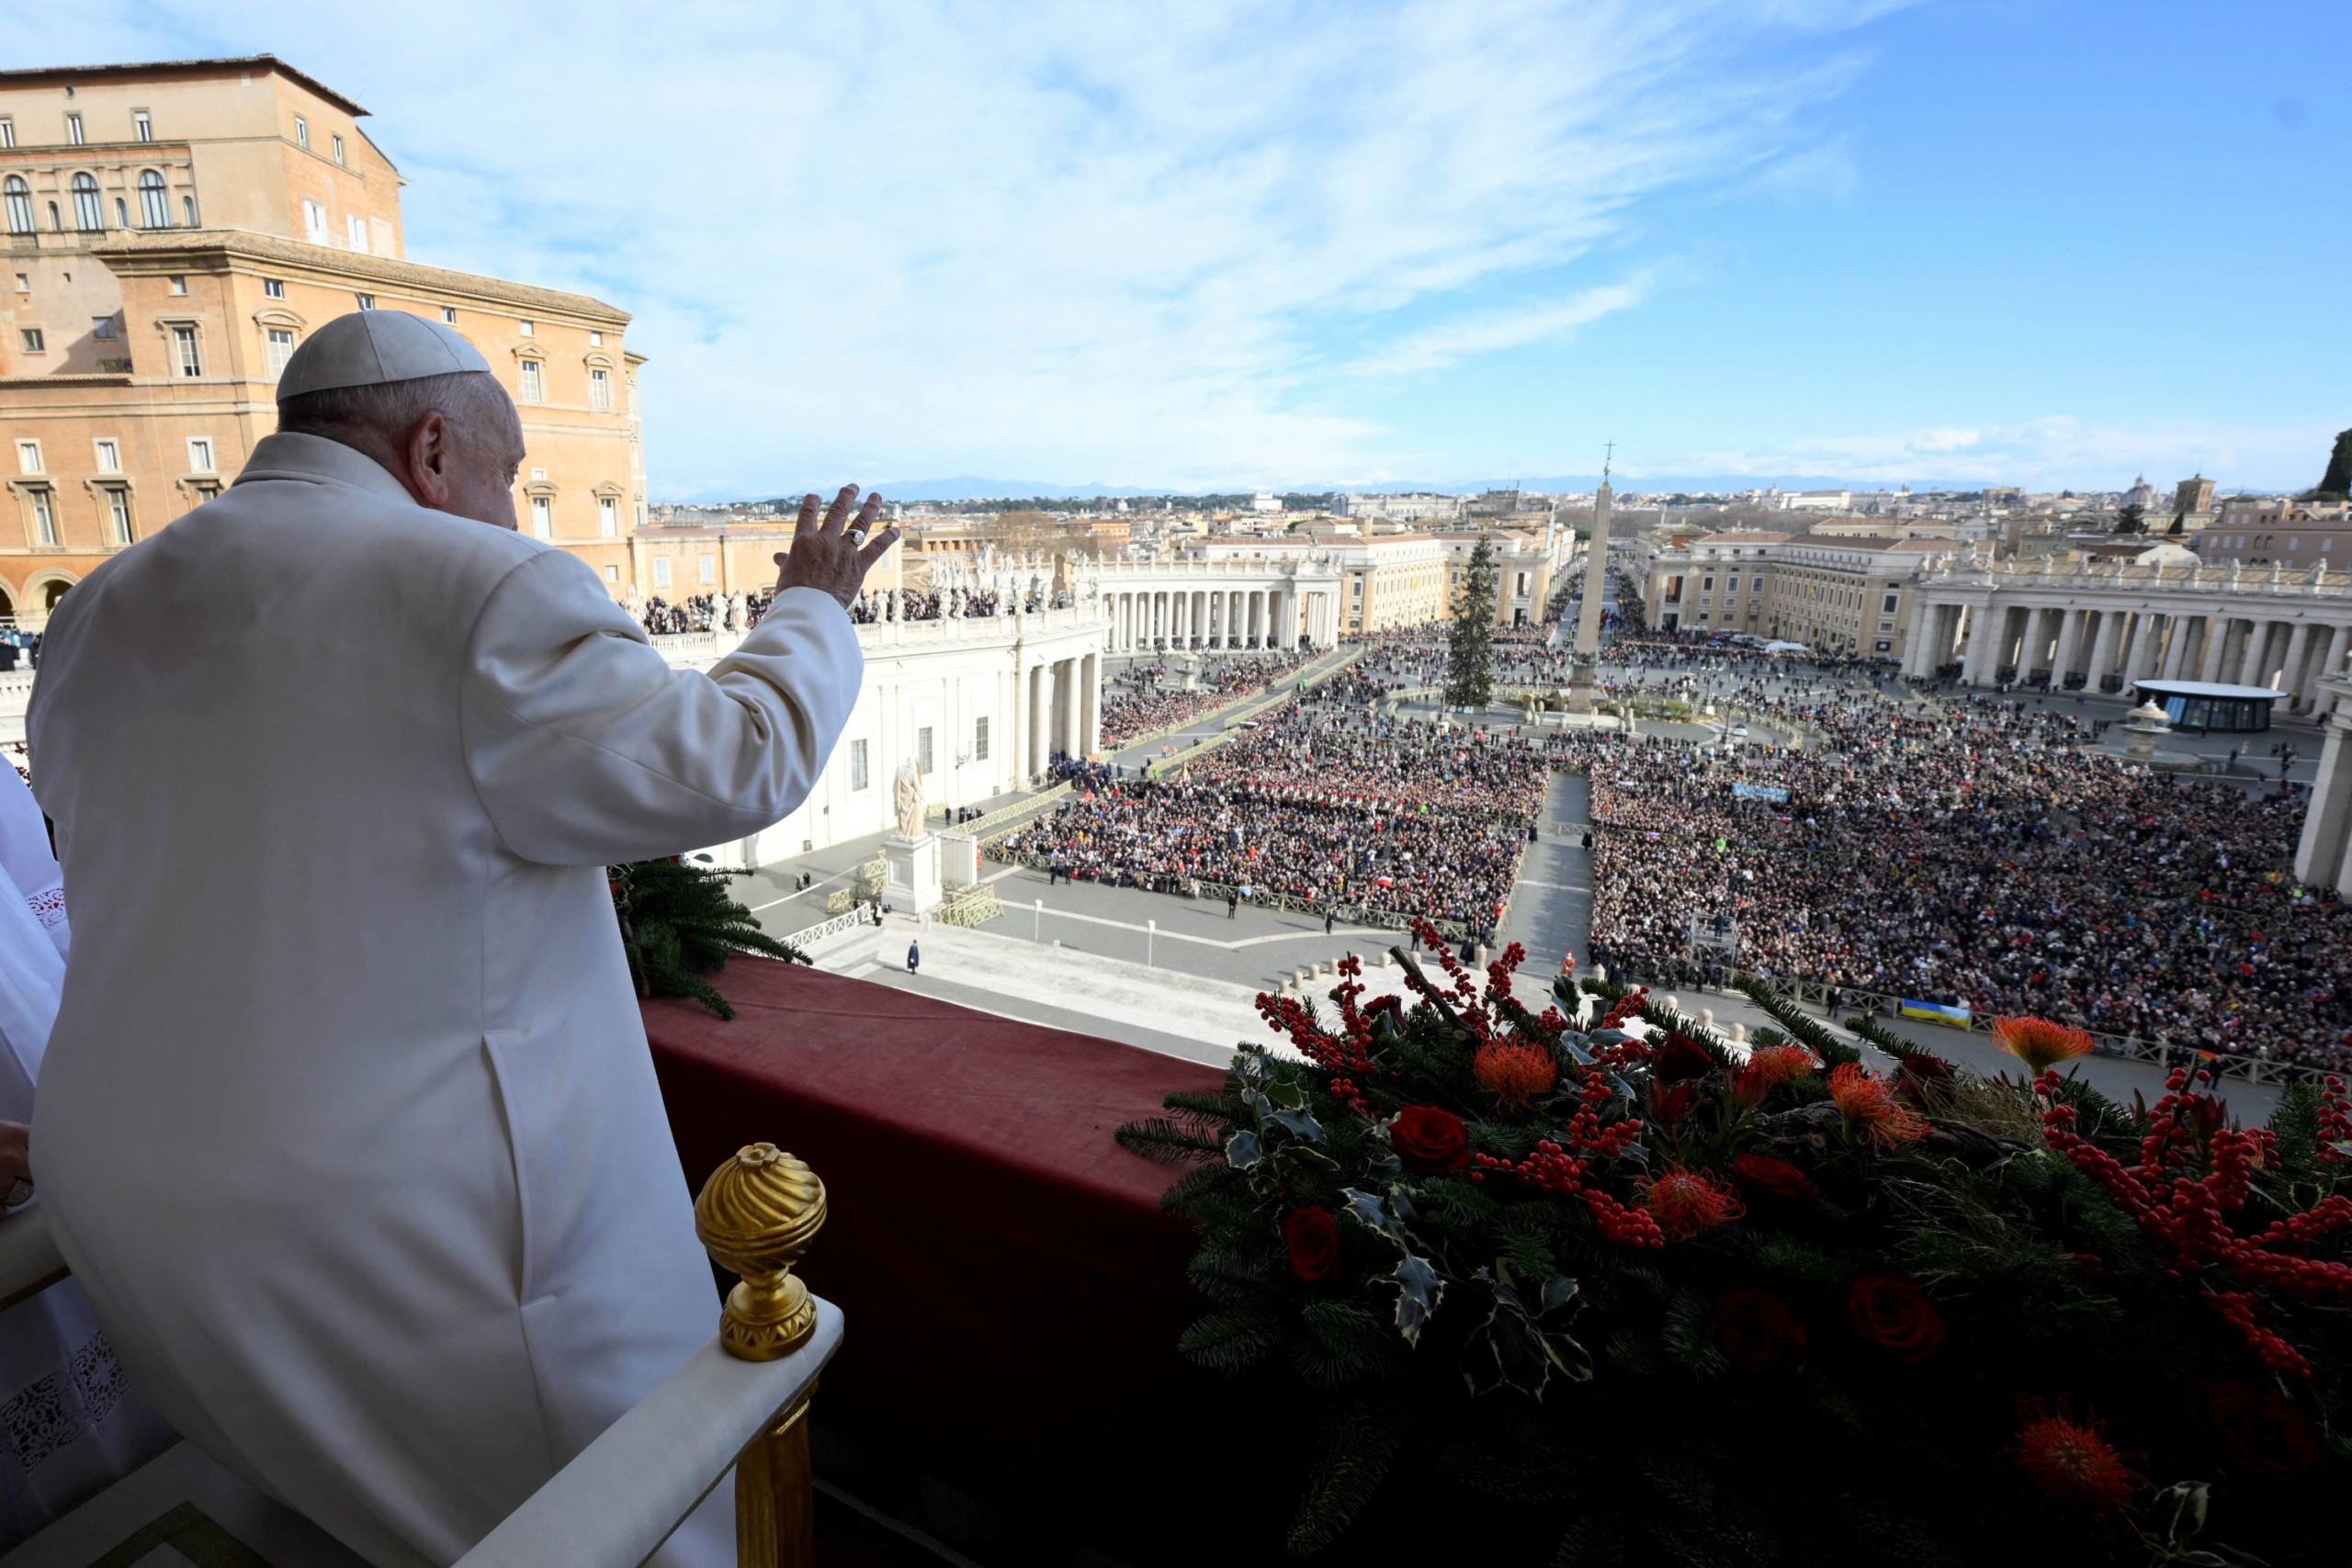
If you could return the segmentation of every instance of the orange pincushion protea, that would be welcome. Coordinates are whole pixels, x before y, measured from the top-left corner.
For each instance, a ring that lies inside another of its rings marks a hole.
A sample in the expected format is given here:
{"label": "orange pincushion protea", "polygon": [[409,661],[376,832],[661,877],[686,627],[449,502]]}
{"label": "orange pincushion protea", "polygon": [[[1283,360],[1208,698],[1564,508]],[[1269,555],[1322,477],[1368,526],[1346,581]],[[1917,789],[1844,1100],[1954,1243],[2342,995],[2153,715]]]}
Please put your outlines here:
{"label": "orange pincushion protea", "polygon": [[1742,1216],[1746,1209],[1736,1190],[1717,1175],[1673,1167],[1653,1179],[1635,1184],[1643,1203],[1668,1238],[1683,1241]]}
{"label": "orange pincushion protea", "polygon": [[1990,1032],[1993,1044],[2016,1057],[2036,1075],[2058,1064],[2087,1055],[2094,1049],[2094,1041],[2088,1032],[2040,1018],[2018,1016],[1997,1016]]}
{"label": "orange pincushion protea", "polygon": [[2119,1511],[2129,1503],[2138,1479],[2115,1449],[2105,1440],[2102,1425],[2094,1417],[2077,1421],[2062,1411],[2052,1411],[2038,1404],[2029,1407],[2030,1413],[2010,1451],[2013,1460],[2041,1491],[2056,1501],[2086,1506],[2101,1514]]}
{"label": "orange pincushion protea", "polygon": [[1812,1073],[1818,1066],[1812,1055],[1802,1047],[1792,1045],[1762,1045],[1753,1048],[1742,1075],[1762,1084],[1773,1086],[1782,1085]]}
{"label": "orange pincushion protea", "polygon": [[1480,1087],[1510,1105],[1525,1107],[1534,1096],[1551,1091],[1557,1080],[1558,1063],[1550,1051],[1540,1045],[1521,1042],[1498,1041],[1480,1046],[1473,1058],[1473,1072]]}
{"label": "orange pincushion protea", "polygon": [[1927,1121],[1897,1100],[1890,1086],[1856,1063],[1840,1065],[1831,1073],[1828,1085],[1833,1100],[1851,1126],[1864,1133],[1874,1144],[1890,1145],[1919,1141],[1929,1130]]}

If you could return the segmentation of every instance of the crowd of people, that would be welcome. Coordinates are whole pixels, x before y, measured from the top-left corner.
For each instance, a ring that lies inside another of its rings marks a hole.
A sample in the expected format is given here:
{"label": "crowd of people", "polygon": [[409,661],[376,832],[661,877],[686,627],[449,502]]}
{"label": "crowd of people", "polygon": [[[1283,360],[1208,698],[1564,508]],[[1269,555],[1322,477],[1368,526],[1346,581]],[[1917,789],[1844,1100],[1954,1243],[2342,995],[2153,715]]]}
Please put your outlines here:
{"label": "crowd of people", "polygon": [[1314,659],[1313,649],[1303,649],[1206,658],[1195,670],[1193,690],[1182,690],[1181,673],[1163,657],[1148,662],[1137,659],[1105,682],[1100,722],[1102,743],[1106,749],[1125,745],[1138,737],[1179,726],[1254,690],[1268,689]]}
{"label": "crowd of people", "polygon": [[1067,770],[1080,793],[1056,813],[1008,837],[990,852],[1073,878],[1182,895],[1267,899],[1396,923],[1419,913],[1484,941],[1498,920],[1547,786],[1550,762],[1510,731],[1441,727],[1382,717],[1329,682],[1283,703],[1251,728],[1157,780],[1126,777],[1114,768],[1092,765]]}
{"label": "crowd of people", "polygon": [[1620,742],[1588,761],[1599,841],[1594,868],[1592,954],[1632,976],[1686,976],[1691,967],[1690,926],[1736,925],[1737,963],[1747,970],[1995,1012],[2029,1012],[2154,1042],[2337,1069],[2352,1063],[2352,908],[2293,881],[2290,868],[2305,803],[2295,786],[2263,790],[2150,772],[2083,749],[2094,727],[2057,706],[1976,699],[1927,705],[1849,684],[1794,696],[1748,695],[1758,708],[1804,727],[1820,741],[1801,750]]}
{"label": "crowd of people", "polygon": [[[1595,731],[1442,726],[1385,713],[1385,698],[1442,682],[1443,638],[1426,632],[1379,637],[1352,668],[1159,782],[1093,772],[1064,809],[1006,840],[1001,850],[1073,876],[1181,894],[1217,884],[1379,918],[1425,912],[1474,933],[1498,918],[1554,770],[1587,775],[1595,829],[1590,955],[1629,976],[1690,984],[1710,965],[1993,1012],[2030,1012],[2150,1042],[2335,1069],[2352,1068],[2352,908],[2291,877],[2303,789],[2154,773],[2091,750],[2104,728],[2066,698],[1925,697],[1879,668],[1836,656],[1768,656],[1692,637],[1647,632],[1611,646],[1607,684],[1673,684],[1758,728],[1757,745]],[[1498,685],[1549,671],[1554,652],[1538,634],[1498,645]]]}

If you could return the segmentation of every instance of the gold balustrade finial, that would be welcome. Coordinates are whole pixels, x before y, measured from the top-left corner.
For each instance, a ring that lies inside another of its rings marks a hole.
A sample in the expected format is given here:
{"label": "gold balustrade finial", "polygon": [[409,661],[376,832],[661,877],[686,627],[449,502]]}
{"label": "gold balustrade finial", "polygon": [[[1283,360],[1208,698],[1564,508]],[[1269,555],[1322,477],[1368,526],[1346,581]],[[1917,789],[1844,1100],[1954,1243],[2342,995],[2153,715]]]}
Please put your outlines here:
{"label": "gold balustrade finial", "polygon": [[724,1304],[719,1338],[723,1349],[739,1359],[758,1361],[779,1359],[807,1341],[815,1327],[815,1308],[805,1284],[789,1271],[812,1244],[826,1217],[825,1188],[808,1166],[770,1143],[748,1145],[715,1171],[702,1188],[695,1205],[697,1236],[718,1263],[741,1277]]}

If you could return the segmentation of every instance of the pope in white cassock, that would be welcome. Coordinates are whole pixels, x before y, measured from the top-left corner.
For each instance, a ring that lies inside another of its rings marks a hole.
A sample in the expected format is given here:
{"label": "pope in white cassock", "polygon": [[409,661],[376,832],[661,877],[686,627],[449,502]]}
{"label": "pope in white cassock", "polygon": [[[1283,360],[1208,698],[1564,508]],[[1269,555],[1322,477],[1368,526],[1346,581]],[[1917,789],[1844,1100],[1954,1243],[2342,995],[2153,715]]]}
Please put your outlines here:
{"label": "pope in white cassock", "polygon": [[[525,456],[519,420],[480,354],[451,330],[379,310],[332,321],[297,350],[279,382],[279,422],[229,491],[92,571],[51,618],[28,722],[37,793],[54,827],[77,930],[30,1134],[32,1165],[59,1243],[137,1387],[183,1434],[381,1565],[453,1561],[712,1335],[717,1304],[621,951],[603,866],[749,836],[788,814],[811,788],[857,696],[863,660],[844,605],[895,536],[845,489],[820,522],[809,496],[770,612],[707,675],[672,670],[582,561],[515,532],[511,487]],[[723,1491],[656,1559],[679,1565],[733,1561]]]}

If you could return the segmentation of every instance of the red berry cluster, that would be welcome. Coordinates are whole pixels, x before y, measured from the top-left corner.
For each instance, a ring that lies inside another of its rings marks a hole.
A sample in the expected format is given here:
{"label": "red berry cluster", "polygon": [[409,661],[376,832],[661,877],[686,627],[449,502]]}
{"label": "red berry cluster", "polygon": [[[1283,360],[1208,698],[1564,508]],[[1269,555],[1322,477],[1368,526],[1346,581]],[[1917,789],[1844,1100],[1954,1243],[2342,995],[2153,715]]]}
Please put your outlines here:
{"label": "red berry cluster", "polygon": [[[1628,1205],[1608,1193],[1585,1187],[1584,1179],[1589,1163],[1549,1139],[1540,1142],[1531,1155],[1517,1163],[1482,1154],[1475,1156],[1471,1180],[1482,1183],[1490,1173],[1513,1179],[1540,1192],[1581,1197],[1603,1238],[1628,1246],[1663,1248],[1666,1237],[1655,1217],[1647,1210]],[[1620,1123],[1638,1129],[1638,1123]]]}
{"label": "red berry cluster", "polygon": [[2324,1079],[2319,1100],[2316,1132],[2318,1143],[2317,1157],[2322,1164],[2334,1165],[2347,1158],[2337,1145],[2352,1141],[2352,1104],[2345,1098],[2343,1079],[2331,1074]]}
{"label": "red berry cluster", "polygon": [[[2242,1211],[2248,1199],[2252,1171],[2277,1160],[2275,1137],[2266,1129],[2234,1129],[2227,1124],[2226,1106],[2202,1087],[2194,1087],[2187,1069],[2174,1069],[2141,1141],[2141,1162],[2130,1168],[2079,1136],[2072,1106],[2050,1103],[2043,1112],[2045,1143],[2109,1191],[2165,1255],[2173,1277],[2198,1280],[2221,1317],[2276,1371],[2310,1377],[2312,1369],[2303,1353],[2260,1320],[2261,1292],[2303,1303],[2352,1304],[2352,1265],[2294,1255],[2352,1226],[2352,1198],[2337,1193],[2322,1198],[2311,1210],[2278,1220],[2252,1235],[2232,1228],[2231,1215]],[[2062,1081],[2054,1070],[2045,1072],[2036,1084],[2045,1100],[2054,1100]],[[2210,1085],[2211,1076],[2200,1070],[2195,1076],[2196,1086]]]}
{"label": "red berry cluster", "polygon": [[1301,1000],[1261,993],[1256,999],[1257,1010],[1272,1027],[1283,1032],[1312,1065],[1329,1075],[1329,1093],[1359,1116],[1373,1117],[1374,1110],[1363,1090],[1363,1083],[1380,1070],[1371,1061],[1372,1027],[1370,1018],[1355,1005],[1363,991],[1360,962],[1351,956],[1339,964],[1342,982],[1336,991],[1341,1013],[1341,1031],[1337,1036],[1323,1029]]}

